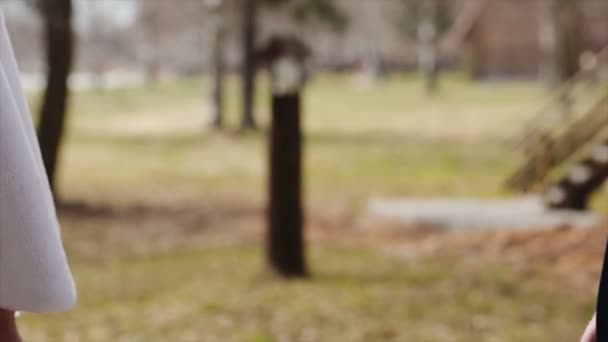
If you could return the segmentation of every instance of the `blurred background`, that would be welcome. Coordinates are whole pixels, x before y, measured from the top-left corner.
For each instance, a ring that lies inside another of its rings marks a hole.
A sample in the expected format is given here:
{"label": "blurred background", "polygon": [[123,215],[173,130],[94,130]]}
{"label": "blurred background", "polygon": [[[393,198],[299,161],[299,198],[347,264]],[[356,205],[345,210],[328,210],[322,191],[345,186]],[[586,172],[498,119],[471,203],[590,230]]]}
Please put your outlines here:
{"label": "blurred background", "polygon": [[603,184],[608,172],[608,2],[597,0],[0,0],[37,126],[43,157],[58,207],[64,241],[79,288],[79,306],[71,312],[47,316],[24,314],[19,321],[26,341],[576,341],[593,312],[606,234],[603,223],[608,205]]}

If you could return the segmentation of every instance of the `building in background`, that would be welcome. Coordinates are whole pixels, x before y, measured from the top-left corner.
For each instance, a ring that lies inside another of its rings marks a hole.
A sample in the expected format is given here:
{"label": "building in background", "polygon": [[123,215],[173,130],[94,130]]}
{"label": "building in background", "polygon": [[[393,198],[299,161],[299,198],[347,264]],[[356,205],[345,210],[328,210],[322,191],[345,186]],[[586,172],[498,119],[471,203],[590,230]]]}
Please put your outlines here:
{"label": "building in background", "polygon": [[[467,60],[473,75],[478,78],[519,77],[531,78],[539,75],[543,61],[543,55],[541,43],[541,29],[543,17],[543,3],[548,0],[480,0],[483,4],[482,9],[476,15],[464,37],[465,53],[462,57]],[[578,8],[578,18],[577,23],[580,36],[580,44],[583,51],[593,51],[597,52],[608,45],[608,1],[602,0],[576,0]],[[466,9],[466,3],[478,0],[461,0],[455,11]]]}

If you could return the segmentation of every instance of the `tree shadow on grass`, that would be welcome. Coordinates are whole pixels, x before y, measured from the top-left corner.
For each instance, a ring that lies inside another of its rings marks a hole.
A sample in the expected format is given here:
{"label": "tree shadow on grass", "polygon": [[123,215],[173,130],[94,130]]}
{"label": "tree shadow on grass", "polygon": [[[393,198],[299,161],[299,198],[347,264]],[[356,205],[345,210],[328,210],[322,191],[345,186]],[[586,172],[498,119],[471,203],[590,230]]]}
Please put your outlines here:
{"label": "tree shadow on grass", "polygon": [[140,220],[173,220],[176,224],[203,225],[227,219],[245,219],[256,218],[261,215],[261,209],[251,204],[228,199],[199,201],[195,204],[191,202],[185,203],[180,202],[160,203],[151,203],[137,202],[125,204],[98,203],[81,200],[63,200],[58,202],[58,211],[61,216],[66,216],[74,219],[135,221]]}

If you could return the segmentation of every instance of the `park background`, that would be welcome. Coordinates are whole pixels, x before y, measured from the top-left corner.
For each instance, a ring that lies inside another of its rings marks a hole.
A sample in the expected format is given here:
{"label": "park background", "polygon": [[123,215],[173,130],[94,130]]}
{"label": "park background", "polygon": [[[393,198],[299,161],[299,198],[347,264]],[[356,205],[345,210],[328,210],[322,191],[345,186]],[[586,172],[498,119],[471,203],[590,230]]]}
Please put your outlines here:
{"label": "park background", "polygon": [[[601,0],[335,0],[0,0],[38,127],[43,154],[57,202],[65,246],[79,289],[79,303],[74,311],[53,315],[24,314],[18,321],[27,341],[576,341],[594,310],[606,234],[601,218],[607,208],[604,189],[595,192],[586,215],[599,218],[591,228],[559,223],[520,228],[499,217],[487,228],[419,222],[376,212],[374,204],[433,198],[454,201],[520,198],[520,192],[504,187],[507,179],[526,157],[513,141],[526,136],[524,127],[587,62],[608,44],[608,4]],[[307,83],[302,87],[303,200],[307,275],[285,278],[268,259],[269,147],[272,78],[259,64],[257,50],[276,34],[296,36],[306,44],[311,56],[306,62]],[[547,183],[559,179],[560,169],[547,178]],[[512,217],[526,215],[513,209]],[[605,83],[598,92],[605,97]]]}

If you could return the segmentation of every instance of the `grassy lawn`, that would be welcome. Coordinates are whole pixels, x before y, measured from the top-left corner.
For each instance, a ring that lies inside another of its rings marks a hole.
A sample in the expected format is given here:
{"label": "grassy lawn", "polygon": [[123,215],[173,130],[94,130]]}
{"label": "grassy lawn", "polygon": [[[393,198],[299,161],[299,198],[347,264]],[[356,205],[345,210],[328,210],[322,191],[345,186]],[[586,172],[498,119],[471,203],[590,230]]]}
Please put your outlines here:
{"label": "grassy lawn", "polygon": [[[514,167],[516,156],[505,140],[517,133],[525,119],[531,116],[542,101],[544,92],[533,84],[522,82],[473,85],[456,75],[446,77],[440,94],[431,98],[424,95],[418,81],[411,77],[395,76],[367,89],[348,77],[319,77],[305,93],[306,172],[308,196],[313,200],[337,199],[364,200],[372,195],[495,195],[503,192],[502,181]],[[214,134],[206,128],[205,119],[208,109],[202,102],[204,92],[199,81],[155,88],[80,94],[75,97],[68,145],[65,152],[62,176],[62,190],[68,195],[89,189],[113,192],[126,186],[154,191],[181,188],[201,194],[235,192],[257,198],[264,192],[266,143],[261,133],[236,134],[238,105],[236,86],[229,87],[229,123],[232,134]],[[258,102],[259,122],[266,128],[268,112],[266,87],[261,87]]]}
{"label": "grassy lawn", "polygon": [[481,268],[467,267],[457,263],[407,262],[364,249],[346,249],[332,248],[314,249],[311,256],[315,277],[312,281],[282,281],[264,273],[260,258],[261,249],[248,247],[224,247],[156,254],[148,257],[133,257],[100,265],[78,264],[75,269],[81,290],[80,308],[72,313],[46,318],[25,316],[28,340],[72,341],[377,341],[575,341],[590,305],[577,298],[566,298],[567,291],[539,286],[538,279],[531,279],[524,283],[507,269],[487,265]]}
{"label": "grassy lawn", "polygon": [[[195,80],[147,88],[73,94],[69,134],[63,155],[60,189],[66,203],[61,210],[65,241],[79,286],[80,302],[76,311],[52,316],[25,315],[20,322],[27,341],[318,341],[575,341],[592,309],[594,293],[579,293],[566,286],[553,286],[560,278],[542,272],[524,277],[505,263],[481,260],[474,262],[432,255],[412,259],[389,254],[385,249],[326,240],[314,244],[309,257],[314,277],[308,281],[283,281],[267,273],[263,263],[262,240],[266,144],[263,132],[237,133],[237,88],[233,79],[229,88],[229,128],[223,133],[210,131],[205,124],[208,109],[204,104],[204,88]],[[310,217],[322,216],[340,207],[359,214],[370,196],[503,196],[502,182],[518,158],[506,142],[543,101],[544,91],[529,82],[472,84],[458,75],[447,75],[437,96],[430,98],[423,95],[421,83],[413,76],[394,76],[369,88],[346,76],[319,76],[306,92],[306,203]],[[261,87],[258,112],[262,128],[267,126],[266,86]],[[349,219],[331,223],[341,235],[354,233]]]}

